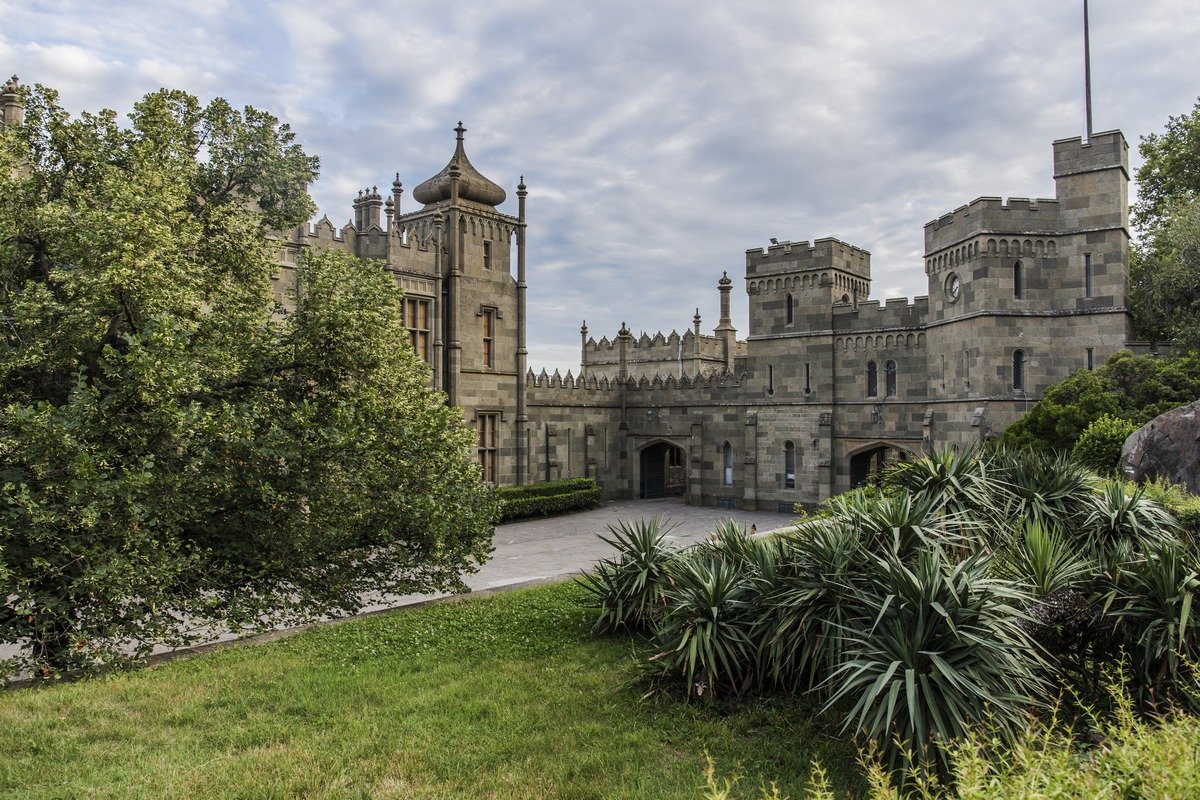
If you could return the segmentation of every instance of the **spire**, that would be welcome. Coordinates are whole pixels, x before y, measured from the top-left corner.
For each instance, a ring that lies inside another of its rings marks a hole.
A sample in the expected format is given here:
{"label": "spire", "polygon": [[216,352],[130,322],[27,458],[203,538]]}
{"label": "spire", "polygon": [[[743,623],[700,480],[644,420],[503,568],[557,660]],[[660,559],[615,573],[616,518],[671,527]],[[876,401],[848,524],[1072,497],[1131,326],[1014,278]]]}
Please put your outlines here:
{"label": "spire", "polygon": [[1084,0],[1083,12],[1084,32],[1085,90],[1085,141],[1089,142],[1092,137],[1093,130],[1091,85],[1090,44],[1088,0]]}

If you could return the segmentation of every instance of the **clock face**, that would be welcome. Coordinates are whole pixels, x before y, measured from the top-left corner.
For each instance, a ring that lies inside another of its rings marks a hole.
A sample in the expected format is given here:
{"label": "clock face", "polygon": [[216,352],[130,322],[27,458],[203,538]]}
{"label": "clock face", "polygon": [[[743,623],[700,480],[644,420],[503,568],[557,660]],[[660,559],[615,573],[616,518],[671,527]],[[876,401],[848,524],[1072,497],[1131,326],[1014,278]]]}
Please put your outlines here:
{"label": "clock face", "polygon": [[947,296],[951,302],[955,302],[959,297],[961,292],[961,284],[958,274],[952,273],[948,278],[946,284],[946,292]]}

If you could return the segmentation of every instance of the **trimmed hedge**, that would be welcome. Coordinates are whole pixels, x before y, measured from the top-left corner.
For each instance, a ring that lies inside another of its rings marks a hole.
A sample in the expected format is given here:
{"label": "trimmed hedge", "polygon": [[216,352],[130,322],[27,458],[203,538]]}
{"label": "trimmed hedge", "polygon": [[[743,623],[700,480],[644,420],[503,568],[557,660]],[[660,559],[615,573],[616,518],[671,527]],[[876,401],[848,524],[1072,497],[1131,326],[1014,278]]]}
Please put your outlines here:
{"label": "trimmed hedge", "polygon": [[573,478],[519,486],[505,486],[498,489],[500,501],[500,523],[528,518],[552,516],[599,507],[602,497],[601,489],[592,478]]}

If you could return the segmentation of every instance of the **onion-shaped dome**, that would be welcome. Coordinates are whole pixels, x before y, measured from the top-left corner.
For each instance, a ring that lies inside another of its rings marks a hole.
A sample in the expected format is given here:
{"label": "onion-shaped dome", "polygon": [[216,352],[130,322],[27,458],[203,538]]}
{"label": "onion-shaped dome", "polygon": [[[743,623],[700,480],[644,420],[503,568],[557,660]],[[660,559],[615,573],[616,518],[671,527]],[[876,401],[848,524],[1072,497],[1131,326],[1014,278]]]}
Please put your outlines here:
{"label": "onion-shaped dome", "polygon": [[415,200],[427,205],[450,199],[451,195],[451,170],[457,166],[459,173],[459,198],[494,207],[503,202],[507,196],[504,189],[478,172],[469,161],[464,151],[463,136],[465,129],[460,121],[456,129],[457,143],[454,155],[445,168],[413,189],[412,195]]}

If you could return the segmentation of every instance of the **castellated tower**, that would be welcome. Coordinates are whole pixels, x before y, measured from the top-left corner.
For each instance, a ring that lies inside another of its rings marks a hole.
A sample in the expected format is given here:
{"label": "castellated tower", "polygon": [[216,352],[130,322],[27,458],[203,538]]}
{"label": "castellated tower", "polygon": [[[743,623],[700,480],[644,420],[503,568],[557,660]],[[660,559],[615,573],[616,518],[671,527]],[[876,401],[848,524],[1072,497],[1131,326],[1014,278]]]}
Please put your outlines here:
{"label": "castellated tower", "polygon": [[[1128,147],[1120,131],[1095,134],[1086,143],[1077,137],[1054,142],[1053,158],[1056,198],[1042,199],[982,197],[925,225],[925,262],[930,298],[930,363],[932,396],[950,399],[1017,400],[1040,396],[1046,387],[1074,371],[1099,365],[1128,340]],[[996,431],[1021,414],[1022,407],[1011,407],[993,426]]]}
{"label": "castellated tower", "polygon": [[429,365],[431,385],[446,392],[448,404],[462,408],[466,422],[478,431],[478,455],[486,480],[497,483],[526,483],[524,448],[527,443],[525,396],[526,351],[525,330],[525,202],[528,193],[523,181],[517,186],[518,214],[514,217],[496,208],[506,200],[506,191],[480,173],[467,158],[464,146],[465,127],[457,125],[455,150],[445,168],[413,189],[412,197],[421,207],[407,213],[402,209],[403,186],[397,173],[386,201],[376,186],[359,192],[353,203],[353,218],[339,230],[325,216],[314,225],[279,234],[281,270],[277,278],[277,296],[287,306],[295,296],[297,259],[305,248],[339,249],[364,259],[376,260],[392,275],[404,293],[403,316],[416,354]]}
{"label": "castellated tower", "polygon": [[810,245],[807,241],[772,244],[767,250],[751,249],[746,252],[746,271],[747,291],[750,296],[750,337],[781,335],[803,331],[829,329],[830,307],[835,304],[853,305],[868,298],[870,287],[870,255],[867,251],[833,238],[820,238]]}

